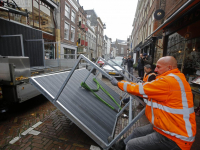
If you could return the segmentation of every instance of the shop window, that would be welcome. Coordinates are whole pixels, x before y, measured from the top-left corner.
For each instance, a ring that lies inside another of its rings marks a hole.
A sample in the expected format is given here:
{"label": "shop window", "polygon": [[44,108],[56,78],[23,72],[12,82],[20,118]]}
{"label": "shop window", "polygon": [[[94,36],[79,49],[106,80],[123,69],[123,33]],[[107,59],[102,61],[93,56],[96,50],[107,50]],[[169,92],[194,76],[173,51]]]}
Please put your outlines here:
{"label": "shop window", "polygon": [[70,18],[70,8],[66,3],[65,5],[65,16],[68,18]]}
{"label": "shop window", "polygon": [[74,42],[75,34],[75,27],[71,26],[71,41]]}
{"label": "shop window", "polygon": [[75,50],[74,49],[64,48],[64,58],[67,59],[75,59]]}
{"label": "shop window", "polygon": [[72,10],[71,19],[71,21],[75,23],[75,18],[76,14],[75,11]]}
{"label": "shop window", "polygon": [[[55,50],[56,52],[55,47],[55,43],[52,42],[54,41],[51,41],[45,40],[44,46],[45,52],[45,57],[48,59],[55,59]],[[51,42],[53,43],[48,43]]]}
{"label": "shop window", "polygon": [[186,75],[195,75],[197,70],[200,70],[200,36],[197,34],[199,33],[198,24],[193,23],[193,24],[180,30],[175,33],[170,35],[168,38],[168,42],[167,55],[173,56],[177,59],[178,67],[182,73],[183,72]]}
{"label": "shop window", "polygon": [[69,25],[66,21],[65,23],[64,30],[64,38],[67,40],[69,40]]}

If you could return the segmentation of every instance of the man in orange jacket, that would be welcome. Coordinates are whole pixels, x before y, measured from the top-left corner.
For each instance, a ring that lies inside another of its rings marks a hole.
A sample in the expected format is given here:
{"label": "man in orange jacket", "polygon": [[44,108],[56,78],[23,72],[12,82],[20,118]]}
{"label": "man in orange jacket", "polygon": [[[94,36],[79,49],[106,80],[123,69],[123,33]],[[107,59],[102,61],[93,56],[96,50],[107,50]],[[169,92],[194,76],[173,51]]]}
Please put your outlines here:
{"label": "man in orange jacket", "polygon": [[177,67],[177,62],[175,58],[171,56],[167,56],[159,59],[156,65],[155,72],[157,72],[156,80],[142,84],[143,83],[135,83],[123,81],[119,82],[114,78],[112,78],[111,83],[116,86],[117,86],[122,90],[134,95],[139,96],[147,99],[145,100],[146,106],[145,115],[150,122],[151,123],[145,126],[137,128],[131,133],[131,135],[115,144],[114,147],[117,150],[121,150],[126,148],[126,150],[145,150],[143,149],[154,150],[163,149],[167,150],[171,149],[176,150],[181,149],[186,150],[190,149],[195,139],[196,131],[196,125],[194,108],[193,101],[193,97],[189,83],[186,80],[184,74],[180,73]]}
{"label": "man in orange jacket", "polygon": [[149,64],[148,64],[144,66],[144,69],[145,73],[143,78],[143,82],[150,82],[154,80],[155,80],[156,76],[156,74],[155,74],[153,69],[152,71],[152,66]]}

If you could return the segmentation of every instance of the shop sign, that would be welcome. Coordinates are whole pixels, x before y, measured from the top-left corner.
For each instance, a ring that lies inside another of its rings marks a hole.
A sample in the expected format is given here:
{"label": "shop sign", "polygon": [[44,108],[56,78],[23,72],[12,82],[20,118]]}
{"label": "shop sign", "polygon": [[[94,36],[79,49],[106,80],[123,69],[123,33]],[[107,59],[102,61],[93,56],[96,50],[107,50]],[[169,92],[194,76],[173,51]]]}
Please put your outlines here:
{"label": "shop sign", "polygon": [[200,18],[200,7],[199,9],[200,4],[197,4],[193,10],[192,10],[183,16],[178,20],[173,23],[171,23],[173,24],[168,26],[170,27],[167,27],[164,29],[166,34],[167,35],[171,34],[176,31],[190,24],[194,23],[194,22],[199,20]]}

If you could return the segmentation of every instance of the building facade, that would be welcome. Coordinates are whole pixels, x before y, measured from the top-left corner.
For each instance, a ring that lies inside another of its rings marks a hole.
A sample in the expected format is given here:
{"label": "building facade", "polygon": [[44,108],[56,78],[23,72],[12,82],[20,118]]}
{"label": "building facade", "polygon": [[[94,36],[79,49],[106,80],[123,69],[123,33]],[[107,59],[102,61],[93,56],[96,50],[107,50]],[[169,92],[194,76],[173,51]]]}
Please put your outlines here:
{"label": "building facade", "polygon": [[96,42],[95,27],[90,25],[92,24],[91,23],[88,19],[87,21],[88,31],[86,35],[86,36],[88,40],[88,47],[87,47],[88,49],[87,54],[88,52],[88,57],[91,61],[92,58],[96,58]]}
{"label": "building facade", "polygon": [[90,20],[91,23],[92,24],[90,25],[95,27],[96,41],[97,39],[96,44],[96,52],[95,56],[97,57],[102,56],[103,52],[102,54],[103,48],[103,34],[104,26],[103,22],[102,22],[100,17],[98,17],[95,11],[94,10],[94,9],[90,10],[86,10],[87,15],[87,19]]}
{"label": "building facade", "polygon": [[116,55],[119,56],[123,56],[121,57],[126,56],[128,55],[127,51],[128,47],[127,45],[127,41],[118,39],[117,38],[115,42],[113,42],[112,47],[114,47],[116,50]]}
{"label": "building facade", "polygon": [[104,46],[104,52],[103,50],[104,53],[103,54],[105,59],[109,59],[111,57],[110,53],[111,55],[111,42],[112,42],[111,38],[108,38],[105,34],[104,39],[104,41],[103,46],[104,44],[103,48]]}
{"label": "building facade", "polygon": [[133,29],[131,35],[129,39],[129,47],[134,56],[132,57],[137,58],[138,58],[140,53],[146,53],[149,55],[154,56],[155,46],[155,42],[156,42],[155,38],[149,38],[147,41],[147,38],[156,28],[159,24],[159,21],[156,21],[154,18],[154,13],[157,8],[160,8],[159,4],[162,3],[162,0],[161,1],[149,0],[145,0],[141,1],[138,1],[135,16],[133,23]]}
{"label": "building facade", "polygon": [[100,17],[97,17],[97,26],[96,30],[97,40],[97,53],[99,58],[99,56],[103,57],[103,31],[104,27],[103,26],[103,22],[102,22]]}
{"label": "building facade", "polygon": [[78,7],[78,3],[74,0],[62,0],[64,1],[60,1],[60,8],[61,12],[60,15],[61,19],[60,26],[60,39],[61,43],[60,58],[65,59],[75,59],[75,57],[77,53],[77,42],[78,26],[77,28],[78,14],[79,10]]}
{"label": "building facade", "polygon": [[88,32],[87,19],[87,15],[85,11],[84,10],[83,6],[82,5],[81,7],[79,3],[79,9],[78,18],[79,18],[77,23],[78,25],[78,35],[77,39],[78,38],[77,42],[78,48],[78,54],[82,54],[86,56],[87,57],[88,57],[87,48],[88,50],[87,46],[88,48],[88,38],[87,40],[86,33]]}
{"label": "building facade", "polygon": [[[177,1],[171,0],[161,0],[159,3],[155,0],[152,4],[155,8],[155,12],[160,8],[164,13],[163,17],[160,19],[157,18],[157,14],[153,11],[152,12],[156,18],[148,18],[149,22],[153,22],[153,28],[151,25],[149,28],[144,25],[144,21],[140,21],[141,8],[146,6],[147,1],[138,1],[138,5],[136,13],[136,17],[133,24],[132,41],[134,44],[134,50],[138,52],[146,52],[153,55],[154,60],[154,64],[161,56],[172,56],[176,58],[177,62],[178,68],[186,77],[192,88],[192,91],[194,95],[194,103],[197,107],[199,103],[200,94],[198,91],[200,85],[198,78],[200,74],[200,39],[199,29],[200,21],[200,0],[194,0],[196,1],[188,0]],[[154,48],[154,51],[149,51],[144,49],[150,45],[150,48]],[[148,35],[142,32],[142,27],[147,30]],[[151,10],[154,8],[150,8],[148,17],[151,16]],[[138,21],[138,16],[139,18],[139,24]],[[151,1],[148,2],[151,4]]]}
{"label": "building facade", "polygon": [[117,55],[116,56],[117,51],[115,47],[114,48],[114,44],[111,44],[110,57],[111,59],[116,57]]}

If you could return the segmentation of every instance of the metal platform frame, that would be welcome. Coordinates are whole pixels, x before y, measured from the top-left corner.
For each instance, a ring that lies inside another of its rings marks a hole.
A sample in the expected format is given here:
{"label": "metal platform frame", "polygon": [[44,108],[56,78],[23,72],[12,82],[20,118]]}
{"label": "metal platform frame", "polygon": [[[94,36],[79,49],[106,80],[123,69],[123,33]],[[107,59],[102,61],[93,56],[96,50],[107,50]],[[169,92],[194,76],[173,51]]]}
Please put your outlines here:
{"label": "metal platform frame", "polygon": [[[47,94],[49,94],[47,90],[46,97],[49,99],[51,99],[52,103],[57,107],[74,123],[80,128],[89,136],[100,146],[104,149],[107,150],[130,128],[133,124],[137,122],[138,118],[139,120],[145,112],[145,107],[133,120],[132,117],[132,97],[136,99],[138,99],[136,96],[132,95],[130,100],[117,114],[116,112],[114,128],[112,130],[112,134],[106,139],[102,139],[99,137],[91,130],[84,124],[77,119],[73,114],[68,111],[60,104],[57,101],[59,97],[63,91],[68,82],[72,76],[78,65],[81,60],[84,60],[89,63],[92,67],[92,68],[88,74],[83,82],[85,82],[88,78],[90,74],[91,74],[93,69],[95,69],[102,73],[102,74],[110,80],[113,78],[103,70],[103,69],[96,65],[99,59],[103,59],[100,57],[98,58],[95,64],[83,55],[80,55],[76,63],[72,69],[69,73],[63,84],[59,90],[56,96],[54,97],[50,95]],[[115,137],[114,136],[115,129],[117,122],[118,117],[119,117],[128,106],[129,106],[129,122],[127,126]],[[30,79],[30,82],[34,85],[35,85],[34,77]],[[105,60],[105,64],[107,64],[111,66],[114,70],[119,71],[111,65],[106,61]],[[121,75],[125,77],[125,76],[123,73],[119,72]],[[94,77],[96,78],[98,74]],[[106,140],[109,142],[104,142]],[[44,89],[43,89],[44,91],[46,90]]]}

